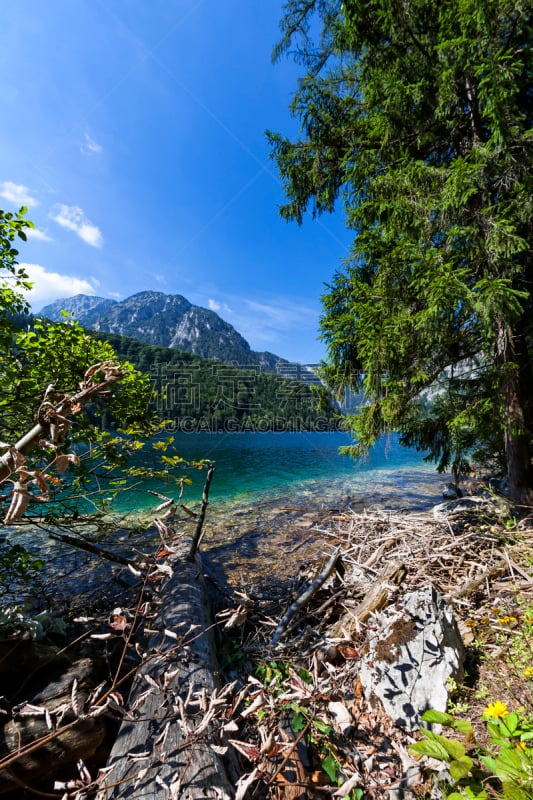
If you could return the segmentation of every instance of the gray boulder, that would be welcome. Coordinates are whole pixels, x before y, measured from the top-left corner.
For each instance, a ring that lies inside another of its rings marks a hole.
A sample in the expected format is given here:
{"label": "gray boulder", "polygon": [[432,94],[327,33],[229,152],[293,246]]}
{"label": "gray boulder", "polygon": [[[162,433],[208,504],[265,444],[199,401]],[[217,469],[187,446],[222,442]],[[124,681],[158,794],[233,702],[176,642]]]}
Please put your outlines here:
{"label": "gray boulder", "polygon": [[418,729],[421,723],[421,716],[428,708],[445,712],[448,695],[447,682],[449,678],[460,681],[463,673],[464,647],[452,610],[442,596],[433,587],[429,586],[404,596],[383,612],[375,613],[372,618],[372,629],[369,633],[369,653],[363,661],[360,676],[365,694],[369,699],[376,698],[381,702],[385,711],[395,724],[410,731]]}

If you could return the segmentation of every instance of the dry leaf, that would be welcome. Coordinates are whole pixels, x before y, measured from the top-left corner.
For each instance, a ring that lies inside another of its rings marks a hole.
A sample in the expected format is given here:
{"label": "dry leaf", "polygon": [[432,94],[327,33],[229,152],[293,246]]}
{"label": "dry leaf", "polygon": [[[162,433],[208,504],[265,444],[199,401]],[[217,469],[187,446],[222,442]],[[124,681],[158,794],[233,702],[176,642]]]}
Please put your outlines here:
{"label": "dry leaf", "polygon": [[61,454],[57,456],[55,464],[56,470],[59,474],[64,474],[70,465],[73,464],[79,467],[80,461],[79,456],[74,453],[69,453],[67,454]]}
{"label": "dry leaf", "polygon": [[348,796],[351,792],[353,790],[361,786],[362,782],[361,776],[356,773],[354,773],[333,795],[335,797],[343,798]]}
{"label": "dry leaf", "polygon": [[117,631],[123,631],[127,628],[129,624],[126,618],[123,614],[119,613],[113,613],[110,617],[108,623],[111,628]]}
{"label": "dry leaf", "polygon": [[224,756],[222,755],[226,755],[228,751],[228,747],[227,746],[223,746],[217,745],[210,743],[212,744],[209,744],[210,749],[218,755]]}
{"label": "dry leaf", "polygon": [[255,745],[237,740],[229,739],[228,742],[239,752],[251,761],[257,761],[260,757],[261,754],[259,748]]}
{"label": "dry leaf", "polygon": [[248,789],[251,785],[251,784],[257,780],[259,773],[258,767],[253,770],[249,775],[245,775],[240,778],[237,782],[236,787],[237,791],[235,796],[235,800],[243,800],[246,796]]}
{"label": "dry leaf", "polygon": [[72,709],[76,717],[79,713],[78,698],[77,686],[78,687],[77,679],[74,679],[71,691],[71,703]]}
{"label": "dry leaf", "polygon": [[26,510],[32,496],[21,481],[15,481],[13,489],[11,503],[4,519],[4,524],[9,524],[19,522],[22,518]]}
{"label": "dry leaf", "polygon": [[48,476],[45,476],[41,471],[37,471],[33,473],[33,481],[37,483],[41,491],[42,495],[47,495],[49,491],[48,486]]}
{"label": "dry leaf", "polygon": [[337,649],[340,653],[346,660],[355,659],[359,658],[359,654],[357,650],[353,646],[345,644],[338,644]]}
{"label": "dry leaf", "polygon": [[12,707],[12,714],[19,716],[42,716],[46,714],[47,709],[43,706],[39,706],[33,705],[29,703],[23,703]]}
{"label": "dry leaf", "polygon": [[344,735],[352,726],[354,721],[350,712],[346,706],[341,701],[330,701],[328,704],[328,709],[334,720],[335,727]]}

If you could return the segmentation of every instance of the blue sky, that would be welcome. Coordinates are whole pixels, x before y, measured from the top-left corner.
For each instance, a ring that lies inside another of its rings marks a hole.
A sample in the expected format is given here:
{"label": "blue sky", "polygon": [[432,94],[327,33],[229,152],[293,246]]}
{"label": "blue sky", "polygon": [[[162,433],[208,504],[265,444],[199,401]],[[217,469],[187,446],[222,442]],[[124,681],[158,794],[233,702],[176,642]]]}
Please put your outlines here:
{"label": "blue sky", "polygon": [[28,0],[3,5],[0,55],[2,124],[0,131],[0,206],[13,211],[25,202],[37,231],[20,249],[20,262],[26,264],[35,286],[29,298],[35,311],[50,301],[80,293],[120,299],[148,289],[183,295],[194,304],[213,309],[239,330],[256,350],[269,350],[291,361],[316,362],[326,354],[317,338],[322,292],[348,250],[350,239],[340,215],[305,221],[302,227],[279,220],[278,207],[285,198],[263,133],[269,129],[292,135],[299,129],[287,111],[300,69],[289,60],[271,64],[271,50],[278,37],[283,2],[275,0]]}

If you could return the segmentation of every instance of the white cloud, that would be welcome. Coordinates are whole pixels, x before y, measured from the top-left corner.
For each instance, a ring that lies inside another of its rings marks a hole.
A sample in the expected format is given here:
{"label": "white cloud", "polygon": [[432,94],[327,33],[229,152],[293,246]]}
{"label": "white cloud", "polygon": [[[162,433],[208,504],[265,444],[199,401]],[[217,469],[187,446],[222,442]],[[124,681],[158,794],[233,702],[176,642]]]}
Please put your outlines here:
{"label": "white cloud", "polygon": [[276,346],[291,336],[307,331],[312,336],[318,327],[318,311],[305,306],[296,304],[290,300],[280,299],[268,304],[242,298],[235,304],[238,310],[231,322],[236,328],[250,343],[255,349]]}
{"label": "white cloud", "polygon": [[103,246],[103,237],[100,229],[89,221],[80,207],[76,206],[69,206],[61,204],[54,207],[49,217],[63,227],[74,232],[85,242],[91,246],[99,248]]}
{"label": "white cloud", "polygon": [[272,304],[259,303],[251,300],[244,300],[246,306],[255,314],[262,315],[265,320],[271,324],[286,329],[296,323],[302,322],[303,323],[316,319],[316,311],[312,309],[290,302],[282,301]]}
{"label": "white cloud", "polygon": [[314,337],[318,328],[319,310],[297,302],[292,299],[281,296],[275,297],[266,302],[235,295],[229,295],[221,299],[195,297],[193,301],[214,311],[230,321],[237,331],[243,335],[254,349],[268,349],[279,346],[288,339],[308,333],[310,337]]}
{"label": "white cloud", "polygon": [[62,275],[56,272],[46,270],[46,268],[38,264],[25,263],[19,265],[27,272],[30,281],[34,282],[34,287],[27,293],[27,298],[34,310],[38,310],[52,301],[80,294],[96,295],[96,287],[89,281],[70,275]]}
{"label": "white cloud", "polygon": [[231,308],[225,303],[220,303],[209,297],[208,302],[208,308],[213,311],[217,312],[221,311],[225,313],[229,314],[233,313]]}
{"label": "white cloud", "polygon": [[83,153],[91,155],[100,154],[103,150],[102,146],[97,143],[88,133],[85,132],[84,141],[81,147],[81,150]]}
{"label": "white cloud", "polygon": [[36,228],[27,228],[26,233],[27,237],[30,238],[45,242],[49,242],[54,240],[49,235],[42,231]]}
{"label": "white cloud", "polygon": [[38,205],[39,201],[30,194],[30,190],[25,185],[19,184],[9,181],[5,181],[0,184],[0,196],[19,207],[22,206],[32,207]]}

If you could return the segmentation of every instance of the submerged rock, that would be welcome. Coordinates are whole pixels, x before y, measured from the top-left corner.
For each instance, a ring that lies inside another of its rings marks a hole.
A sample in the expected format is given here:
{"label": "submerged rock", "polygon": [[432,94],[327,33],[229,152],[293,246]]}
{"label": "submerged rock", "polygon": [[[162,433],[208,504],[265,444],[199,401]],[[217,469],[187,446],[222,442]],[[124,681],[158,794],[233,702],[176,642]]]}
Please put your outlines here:
{"label": "submerged rock", "polygon": [[385,711],[396,725],[411,731],[420,728],[422,714],[429,709],[445,711],[448,697],[447,682],[451,677],[458,682],[462,678],[464,655],[464,646],[450,606],[432,586],[404,595],[394,606],[372,616],[374,629],[369,632],[369,652],[362,664],[360,675],[365,694],[369,699],[376,698],[380,700]]}

